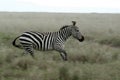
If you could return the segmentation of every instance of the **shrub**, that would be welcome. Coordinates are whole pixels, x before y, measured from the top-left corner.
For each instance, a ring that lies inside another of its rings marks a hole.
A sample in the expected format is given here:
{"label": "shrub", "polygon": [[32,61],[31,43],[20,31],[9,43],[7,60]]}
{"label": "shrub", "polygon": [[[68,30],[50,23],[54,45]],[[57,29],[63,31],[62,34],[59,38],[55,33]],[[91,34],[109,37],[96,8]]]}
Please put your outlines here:
{"label": "shrub", "polygon": [[70,75],[68,71],[67,67],[64,66],[60,68],[59,71],[59,79],[62,80],[70,80]]}
{"label": "shrub", "polygon": [[17,58],[13,63],[12,67],[18,69],[26,70],[30,68],[34,65],[34,61],[30,58],[26,57],[28,58],[23,58],[25,57],[21,58]]}
{"label": "shrub", "polygon": [[97,41],[101,44],[109,45],[115,47],[120,47],[120,38],[118,37],[107,37],[109,38],[104,38],[104,39]]}

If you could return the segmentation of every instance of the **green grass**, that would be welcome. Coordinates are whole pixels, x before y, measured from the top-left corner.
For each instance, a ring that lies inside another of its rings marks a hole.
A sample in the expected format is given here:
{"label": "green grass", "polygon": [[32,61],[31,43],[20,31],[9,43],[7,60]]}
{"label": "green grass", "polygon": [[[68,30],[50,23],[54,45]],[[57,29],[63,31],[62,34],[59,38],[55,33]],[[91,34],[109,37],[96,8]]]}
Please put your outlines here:
{"label": "green grass", "polygon": [[[0,15],[0,80],[120,80],[120,28],[119,24],[120,25],[119,21],[120,19],[120,14],[73,14],[43,13],[9,13],[1,12]],[[50,32],[59,30],[60,27],[67,24],[71,24],[71,20],[76,20],[81,32],[85,37],[85,41],[80,43],[80,42],[70,37],[65,44],[65,50],[67,51],[68,55],[68,61],[63,61],[61,58],[59,53],[55,51],[49,51],[45,52],[39,51],[35,51],[35,59],[32,58],[29,54],[24,56],[20,56],[23,52],[23,50],[22,49],[18,49],[12,46],[12,41],[18,36],[22,33],[26,31],[39,31],[41,32],[52,31]]]}

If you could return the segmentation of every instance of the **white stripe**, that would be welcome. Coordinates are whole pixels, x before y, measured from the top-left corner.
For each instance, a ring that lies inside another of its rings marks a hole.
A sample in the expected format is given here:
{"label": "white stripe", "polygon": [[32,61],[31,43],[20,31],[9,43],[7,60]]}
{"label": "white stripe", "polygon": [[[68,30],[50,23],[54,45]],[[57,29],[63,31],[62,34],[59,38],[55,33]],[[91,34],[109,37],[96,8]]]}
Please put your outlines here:
{"label": "white stripe", "polygon": [[29,38],[21,36],[20,39],[24,39],[29,41],[33,43],[34,41]]}

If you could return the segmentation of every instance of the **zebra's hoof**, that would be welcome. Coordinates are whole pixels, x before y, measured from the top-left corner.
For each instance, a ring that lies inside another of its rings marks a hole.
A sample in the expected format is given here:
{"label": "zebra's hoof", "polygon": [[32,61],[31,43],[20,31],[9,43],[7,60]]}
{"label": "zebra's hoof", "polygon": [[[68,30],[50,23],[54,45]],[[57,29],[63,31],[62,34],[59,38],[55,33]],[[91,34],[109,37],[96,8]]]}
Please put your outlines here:
{"label": "zebra's hoof", "polygon": [[67,58],[63,60],[65,61],[69,60],[67,59]]}

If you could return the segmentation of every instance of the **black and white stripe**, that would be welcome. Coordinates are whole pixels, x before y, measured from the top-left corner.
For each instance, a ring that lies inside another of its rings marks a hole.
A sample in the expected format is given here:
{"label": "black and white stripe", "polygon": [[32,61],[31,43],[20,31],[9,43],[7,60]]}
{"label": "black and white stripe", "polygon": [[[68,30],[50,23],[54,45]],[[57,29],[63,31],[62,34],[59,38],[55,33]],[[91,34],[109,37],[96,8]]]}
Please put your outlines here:
{"label": "black and white stripe", "polygon": [[[63,26],[59,31],[55,32],[50,32],[44,33],[29,31],[31,32],[25,32],[20,36],[16,38],[13,42],[13,45],[20,48],[22,47],[25,51],[29,53],[34,57],[34,54],[33,56],[34,52],[33,51],[34,49],[44,51],[51,50],[55,50],[59,52],[60,52],[60,54],[64,60],[67,60],[67,54],[65,50],[64,49],[64,43],[72,34],[71,25],[67,25],[69,26]],[[15,43],[17,39],[19,39],[20,45],[18,45]],[[73,24],[72,26],[74,26]]]}

